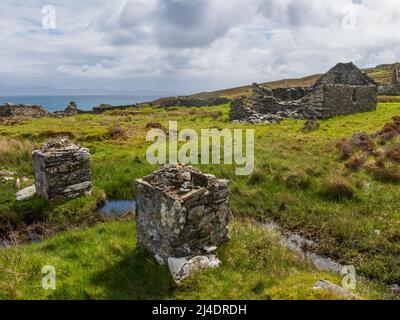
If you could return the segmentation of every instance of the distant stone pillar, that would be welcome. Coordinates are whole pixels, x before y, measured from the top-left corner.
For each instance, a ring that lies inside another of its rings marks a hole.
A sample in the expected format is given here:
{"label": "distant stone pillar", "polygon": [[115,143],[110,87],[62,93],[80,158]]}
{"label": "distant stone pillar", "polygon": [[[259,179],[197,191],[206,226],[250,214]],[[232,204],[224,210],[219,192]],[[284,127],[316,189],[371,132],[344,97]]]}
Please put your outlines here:
{"label": "distant stone pillar", "polygon": [[397,63],[396,63],[393,71],[392,78],[392,84],[395,88],[396,87],[400,88],[400,65]]}
{"label": "distant stone pillar", "polygon": [[88,149],[73,144],[66,140],[54,140],[44,145],[41,149],[33,151],[32,155],[33,159],[33,165],[35,173],[36,194],[46,200],[50,200],[62,198],[71,198],[86,194],[90,194],[92,189],[90,162],[90,154]]}
{"label": "distant stone pillar", "polygon": [[160,264],[167,263],[170,258],[190,258],[216,253],[217,246],[228,239],[228,230],[227,226],[231,215],[228,202],[228,180],[218,179],[214,176],[205,174],[188,166],[179,165],[166,165],[151,175],[137,181],[137,189],[136,196],[137,206],[136,215],[137,241],[139,245],[147,249],[156,259]]}

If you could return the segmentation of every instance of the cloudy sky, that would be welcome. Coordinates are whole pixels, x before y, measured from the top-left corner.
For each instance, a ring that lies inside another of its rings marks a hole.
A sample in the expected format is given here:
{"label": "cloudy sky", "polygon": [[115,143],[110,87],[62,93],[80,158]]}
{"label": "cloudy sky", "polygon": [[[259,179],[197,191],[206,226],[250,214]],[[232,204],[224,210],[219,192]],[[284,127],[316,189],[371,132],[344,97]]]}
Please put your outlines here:
{"label": "cloudy sky", "polygon": [[[277,79],[297,77],[325,71],[338,62],[353,61],[362,68],[400,60],[400,2],[395,0],[162,0],[0,0],[0,94],[105,94],[114,93],[133,94],[140,93],[185,94]],[[47,5],[53,6],[55,10],[55,29],[48,29],[52,21],[48,11],[41,9]]]}

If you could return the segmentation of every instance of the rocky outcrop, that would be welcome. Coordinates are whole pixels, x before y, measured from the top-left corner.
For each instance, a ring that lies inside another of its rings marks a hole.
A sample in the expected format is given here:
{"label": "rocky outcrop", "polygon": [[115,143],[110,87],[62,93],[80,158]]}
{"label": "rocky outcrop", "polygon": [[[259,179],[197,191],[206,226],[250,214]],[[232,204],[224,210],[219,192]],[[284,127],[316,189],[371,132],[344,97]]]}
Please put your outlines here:
{"label": "rocky outcrop", "polygon": [[22,116],[20,117],[40,118],[45,116],[49,114],[47,110],[45,110],[42,106],[36,105],[27,105],[19,104],[15,105],[11,103],[6,103],[5,105],[1,106],[0,107],[0,117],[15,117]]}
{"label": "rocky outcrop", "polygon": [[72,198],[81,195],[90,193],[92,188],[90,162],[90,155],[89,150],[73,144],[66,140],[54,140],[42,146],[41,150],[36,150],[32,153],[35,176],[36,194],[46,200],[51,200],[61,198]]}
{"label": "rocky outcrop", "polygon": [[136,216],[137,240],[138,244],[148,250],[160,264],[166,264],[170,258],[184,258],[188,261],[197,256],[205,256],[215,254],[219,245],[228,240],[228,231],[227,227],[231,214],[228,202],[228,181],[219,179],[212,175],[204,174],[192,167],[179,165],[165,165],[151,175],[137,181],[137,190],[136,194],[137,208]]}

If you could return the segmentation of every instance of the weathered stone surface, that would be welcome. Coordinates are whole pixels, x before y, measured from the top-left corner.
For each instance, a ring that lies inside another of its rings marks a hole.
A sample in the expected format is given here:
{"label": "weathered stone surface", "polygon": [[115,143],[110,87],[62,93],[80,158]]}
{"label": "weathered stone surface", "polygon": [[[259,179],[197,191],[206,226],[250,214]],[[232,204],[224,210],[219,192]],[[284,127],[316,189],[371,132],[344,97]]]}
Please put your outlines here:
{"label": "weathered stone surface", "polygon": [[34,185],[23,189],[16,193],[16,200],[18,201],[22,201],[27,200],[33,197],[36,193],[36,189],[35,185]]}
{"label": "weathered stone surface", "polygon": [[138,244],[145,248],[155,256],[157,260],[166,263],[169,257],[179,258],[201,256],[209,253],[210,247],[217,246],[221,243],[228,240],[228,224],[231,214],[228,203],[228,181],[218,179],[214,176],[204,174],[190,167],[177,164],[164,166],[150,176],[137,180],[137,188],[136,197],[137,205],[136,220]]}
{"label": "weathered stone surface", "polygon": [[291,119],[302,119],[313,120],[322,119],[338,115],[348,114],[376,110],[378,85],[352,63],[345,64],[341,63],[330,70],[317,81],[314,86],[305,88],[286,88],[268,89],[254,83],[253,86],[251,101],[241,98],[234,100],[231,105],[230,121],[237,121],[247,123],[276,123],[288,118]]}
{"label": "weathered stone surface", "polygon": [[92,188],[90,162],[90,155],[89,150],[73,144],[66,140],[54,140],[45,145],[39,150],[33,151],[33,164],[35,172],[35,182],[37,194],[41,197],[47,200],[51,200],[58,197],[65,198],[70,198],[90,193]]}
{"label": "weathered stone surface", "polygon": [[193,273],[203,269],[216,268],[220,267],[221,261],[214,255],[210,255],[208,256],[197,256],[190,259],[184,258],[168,258],[168,265],[169,269],[174,281],[178,284],[183,280],[191,276]]}

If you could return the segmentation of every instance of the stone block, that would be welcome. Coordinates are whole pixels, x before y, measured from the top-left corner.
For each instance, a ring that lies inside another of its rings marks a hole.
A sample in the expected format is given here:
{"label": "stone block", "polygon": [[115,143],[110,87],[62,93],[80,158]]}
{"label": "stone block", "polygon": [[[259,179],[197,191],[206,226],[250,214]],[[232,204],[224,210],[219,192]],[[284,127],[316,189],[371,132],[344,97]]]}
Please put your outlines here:
{"label": "stone block", "polygon": [[36,194],[46,200],[52,200],[56,198],[71,198],[90,193],[92,188],[90,161],[90,155],[89,150],[73,144],[65,140],[54,140],[42,146],[40,150],[33,151],[32,155],[35,174]]}

